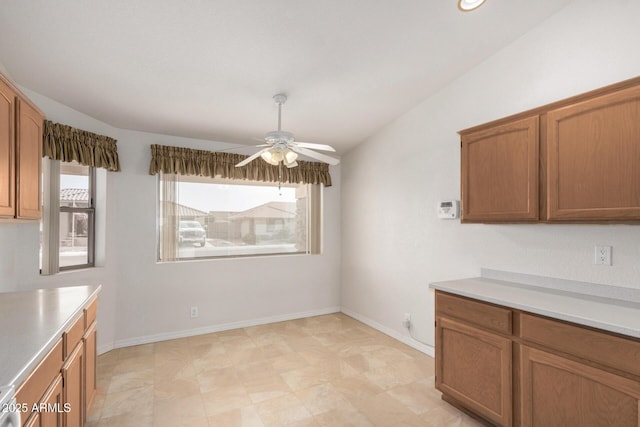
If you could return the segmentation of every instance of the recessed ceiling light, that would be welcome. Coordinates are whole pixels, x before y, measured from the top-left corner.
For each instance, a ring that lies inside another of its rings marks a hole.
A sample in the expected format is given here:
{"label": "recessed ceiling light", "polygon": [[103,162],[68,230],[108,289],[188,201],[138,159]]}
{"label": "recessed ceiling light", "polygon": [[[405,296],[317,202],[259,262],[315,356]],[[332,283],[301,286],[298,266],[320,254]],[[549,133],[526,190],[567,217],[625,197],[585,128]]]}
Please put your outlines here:
{"label": "recessed ceiling light", "polygon": [[466,12],[474,10],[481,6],[485,1],[486,0],[458,0],[458,7],[460,11]]}

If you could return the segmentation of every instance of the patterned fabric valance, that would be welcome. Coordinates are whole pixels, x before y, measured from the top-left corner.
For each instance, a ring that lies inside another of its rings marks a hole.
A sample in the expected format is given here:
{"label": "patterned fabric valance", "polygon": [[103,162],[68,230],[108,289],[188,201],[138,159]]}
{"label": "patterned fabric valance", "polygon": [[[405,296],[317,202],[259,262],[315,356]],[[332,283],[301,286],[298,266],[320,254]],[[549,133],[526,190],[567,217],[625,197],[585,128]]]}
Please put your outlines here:
{"label": "patterned fabric valance", "polygon": [[327,187],[332,185],[329,170],[329,165],[325,163],[301,161],[297,161],[298,167],[288,168],[282,165],[274,166],[258,159],[242,167],[236,168],[236,164],[248,157],[244,155],[159,145],[151,145],[151,151],[152,155],[149,174],[153,175],[160,172],[184,175],[191,175],[270,182],[294,183],[323,184]]}
{"label": "patterned fabric valance", "polygon": [[58,123],[54,123],[48,120],[44,122],[43,141],[43,157],[47,156],[52,159],[67,162],[76,161],[82,165],[96,167],[104,168],[110,171],[120,171],[119,160],[117,150],[117,140],[106,136],[96,134]]}

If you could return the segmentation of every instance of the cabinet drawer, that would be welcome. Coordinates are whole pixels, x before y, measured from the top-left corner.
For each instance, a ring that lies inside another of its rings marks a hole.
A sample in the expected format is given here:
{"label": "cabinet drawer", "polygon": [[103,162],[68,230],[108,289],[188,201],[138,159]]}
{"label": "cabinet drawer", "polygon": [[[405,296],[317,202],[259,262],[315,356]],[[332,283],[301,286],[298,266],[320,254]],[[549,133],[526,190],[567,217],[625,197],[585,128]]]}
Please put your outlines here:
{"label": "cabinet drawer", "polygon": [[608,334],[561,322],[523,313],[520,318],[520,335],[523,340],[534,343],[588,360],[619,370],[640,376],[640,342]]}
{"label": "cabinet drawer", "polygon": [[96,319],[97,315],[98,301],[96,297],[84,310],[84,330],[88,329]]}
{"label": "cabinet drawer", "polygon": [[63,334],[64,359],[66,359],[76,346],[81,340],[84,333],[84,316],[80,316],[75,320],[70,328],[65,332]]}
{"label": "cabinet drawer", "polygon": [[512,330],[512,311],[509,309],[448,294],[436,291],[436,316],[448,316],[498,332],[506,334],[511,334]]}
{"label": "cabinet drawer", "polygon": [[[16,394],[17,403],[22,404],[27,404],[30,409],[34,404],[39,402],[52,381],[60,372],[63,360],[62,340],[59,340],[54,347],[19,388]],[[22,414],[24,420],[29,414]]]}

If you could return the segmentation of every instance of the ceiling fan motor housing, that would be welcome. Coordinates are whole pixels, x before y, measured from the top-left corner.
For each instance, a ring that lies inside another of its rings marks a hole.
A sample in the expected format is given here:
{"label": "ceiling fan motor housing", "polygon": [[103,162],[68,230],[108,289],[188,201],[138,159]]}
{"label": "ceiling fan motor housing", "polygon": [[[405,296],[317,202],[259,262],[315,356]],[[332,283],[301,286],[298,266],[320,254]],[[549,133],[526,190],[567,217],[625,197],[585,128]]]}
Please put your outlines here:
{"label": "ceiling fan motor housing", "polygon": [[273,96],[273,98],[276,104],[283,104],[286,102],[287,98],[288,97],[284,94],[280,93]]}
{"label": "ceiling fan motor housing", "polygon": [[273,143],[282,142],[288,144],[294,142],[294,136],[291,132],[284,131],[278,130],[280,131],[270,131],[265,135],[265,139],[267,143]]}

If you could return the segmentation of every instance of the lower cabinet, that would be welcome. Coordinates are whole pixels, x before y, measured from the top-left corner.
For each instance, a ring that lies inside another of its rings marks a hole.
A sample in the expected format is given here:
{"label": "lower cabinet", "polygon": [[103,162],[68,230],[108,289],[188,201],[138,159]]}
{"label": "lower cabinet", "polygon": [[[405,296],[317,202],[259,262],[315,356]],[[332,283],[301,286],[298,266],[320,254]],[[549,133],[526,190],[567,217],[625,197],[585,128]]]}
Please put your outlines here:
{"label": "lower cabinet", "polygon": [[24,410],[21,415],[23,427],[84,427],[86,419],[86,415],[96,393],[97,329],[96,317],[97,313],[97,299],[94,299],[75,320],[45,357],[16,391],[16,400]]}
{"label": "lower cabinet", "polygon": [[62,414],[64,409],[62,395],[62,376],[58,374],[38,404],[40,410],[36,412],[33,412],[24,425],[26,427],[64,427]]}
{"label": "lower cabinet", "polygon": [[64,412],[64,425],[67,427],[82,427],[84,423],[84,363],[84,353],[82,343],[79,343],[68,358],[62,368],[62,375],[64,384],[63,393],[63,400],[65,405],[69,408],[68,412]]}
{"label": "lower cabinet", "polygon": [[640,424],[640,383],[554,354],[522,345],[520,353],[521,385],[521,398],[520,402],[522,426],[557,427],[575,426],[636,427]]}
{"label": "lower cabinet", "polygon": [[511,340],[452,320],[443,318],[438,320],[437,331],[438,341],[436,363],[436,388],[460,403],[465,405],[484,417],[498,424],[507,426],[511,426],[512,390],[512,344]]}
{"label": "lower cabinet", "polygon": [[59,374],[49,388],[43,397],[42,404],[46,405],[47,410],[42,411],[38,414],[39,424],[34,424],[34,426],[45,427],[63,427],[63,413],[64,409],[63,394],[63,386],[62,375]]}
{"label": "lower cabinet", "polygon": [[34,413],[27,421],[24,425],[24,427],[40,427],[41,425],[41,418],[39,413]]}
{"label": "lower cabinet", "polygon": [[442,392],[444,400],[492,424],[501,426],[568,427],[592,426],[597,427],[640,427],[640,340],[625,337],[516,310],[442,292],[436,290],[436,388]]}
{"label": "lower cabinet", "polygon": [[86,422],[86,416],[95,397],[97,390],[96,364],[97,358],[97,326],[95,320],[83,335],[84,365],[85,365],[84,386],[84,419]]}

